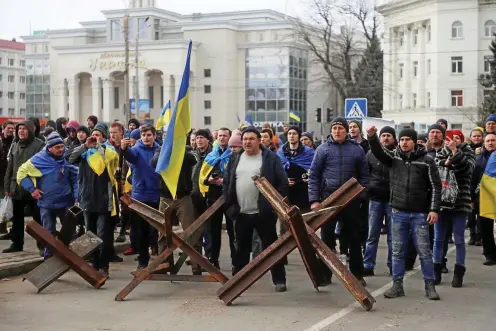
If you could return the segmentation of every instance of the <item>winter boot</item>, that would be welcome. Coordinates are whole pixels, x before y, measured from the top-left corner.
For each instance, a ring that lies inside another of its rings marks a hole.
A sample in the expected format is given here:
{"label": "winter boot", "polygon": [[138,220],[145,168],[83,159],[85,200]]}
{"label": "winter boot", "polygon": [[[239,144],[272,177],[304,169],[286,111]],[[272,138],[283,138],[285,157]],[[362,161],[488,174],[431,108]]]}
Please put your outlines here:
{"label": "winter boot", "polygon": [[471,233],[470,236],[470,238],[468,242],[468,245],[472,245],[471,246],[475,245],[476,240],[476,236],[475,233]]}
{"label": "winter boot", "polygon": [[455,264],[454,273],[453,279],[451,284],[453,288],[458,288],[462,287],[464,274],[465,274],[466,269],[465,267],[461,265]]}
{"label": "winter boot", "polygon": [[439,264],[435,263],[434,266],[435,281],[435,285],[439,285],[441,283],[442,277],[442,272],[443,264]]}
{"label": "winter boot", "polygon": [[405,296],[405,294],[403,286],[403,281],[401,280],[397,280],[393,282],[393,286],[383,294],[385,298],[396,298],[400,297]]}
{"label": "winter boot", "polygon": [[427,280],[429,281],[425,281],[425,296],[430,300],[440,300],[440,296],[439,295],[436,291],[434,281],[433,281]]}

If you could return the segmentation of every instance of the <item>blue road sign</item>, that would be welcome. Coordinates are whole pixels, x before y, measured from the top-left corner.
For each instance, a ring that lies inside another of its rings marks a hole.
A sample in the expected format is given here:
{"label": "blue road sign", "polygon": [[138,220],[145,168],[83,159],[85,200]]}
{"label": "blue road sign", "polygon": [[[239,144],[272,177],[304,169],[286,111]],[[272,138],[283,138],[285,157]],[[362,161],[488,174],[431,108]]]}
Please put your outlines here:
{"label": "blue road sign", "polygon": [[367,117],[367,98],[350,98],[345,100],[345,115],[346,119],[350,120],[353,119],[361,119],[365,117]]}

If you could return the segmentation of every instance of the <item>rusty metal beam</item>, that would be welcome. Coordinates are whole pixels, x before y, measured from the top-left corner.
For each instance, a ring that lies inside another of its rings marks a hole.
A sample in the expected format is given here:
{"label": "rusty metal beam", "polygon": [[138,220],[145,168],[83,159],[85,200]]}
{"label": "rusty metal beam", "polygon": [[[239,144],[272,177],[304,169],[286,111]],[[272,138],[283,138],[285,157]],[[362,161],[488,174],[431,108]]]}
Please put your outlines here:
{"label": "rusty metal beam", "polygon": [[[36,268],[31,271],[23,277],[22,281],[27,280],[33,284],[37,289],[39,293],[62,276],[65,273],[70,270],[70,267],[57,257],[55,256],[45,261]],[[84,235],[78,238],[69,245],[69,248],[76,254],[84,259],[97,249],[103,242],[103,241],[91,232],[87,231]]]}
{"label": "rusty metal beam", "polygon": [[35,221],[29,221],[26,226],[26,232],[44,245],[50,248],[51,252],[65,263],[85,280],[95,288],[100,288],[105,282],[107,278],[102,275],[84,260],[62,243]]}
{"label": "rusty metal beam", "polygon": [[[253,260],[233,277],[217,291],[218,297],[228,305],[229,305],[255,282],[263,276],[273,266],[297,247],[296,242],[291,233],[287,232]],[[341,210],[343,209],[365,189],[353,177],[321,203],[319,207],[320,209],[332,206],[338,207],[327,214],[317,216],[308,220],[307,224],[315,231],[325,223],[338,215]]]}
{"label": "rusty metal beam", "polygon": [[167,281],[174,282],[172,281],[189,282],[218,282],[218,280],[212,276],[210,275],[175,275],[159,274],[151,273],[146,280],[151,281]]}

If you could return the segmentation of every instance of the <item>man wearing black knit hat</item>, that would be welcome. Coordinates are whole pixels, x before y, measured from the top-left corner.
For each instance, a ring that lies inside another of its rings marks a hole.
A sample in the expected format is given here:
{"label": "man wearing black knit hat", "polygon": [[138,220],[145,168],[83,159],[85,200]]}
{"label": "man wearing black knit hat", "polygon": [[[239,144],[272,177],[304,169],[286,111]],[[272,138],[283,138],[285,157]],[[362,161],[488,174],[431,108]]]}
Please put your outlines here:
{"label": "man wearing black knit hat", "polygon": [[403,280],[405,273],[405,253],[410,233],[412,234],[416,248],[419,253],[425,286],[425,295],[431,300],[440,300],[435,288],[434,269],[431,250],[429,242],[429,224],[433,224],[437,221],[440,208],[441,190],[441,182],[438,170],[432,157],[428,156],[424,147],[416,144],[417,138],[417,132],[409,128],[402,130],[399,135],[400,143],[399,147],[392,151],[382,147],[376,133],[378,129],[374,126],[370,126],[367,130],[371,151],[379,161],[390,167],[390,177],[392,217],[391,227],[392,239],[392,261],[393,287],[384,293],[385,298],[396,298],[405,295],[403,287]]}
{"label": "man wearing black knit hat", "polygon": [[[368,235],[364,257],[364,276],[373,276],[376,263],[377,252],[383,220],[386,219],[386,226],[388,230],[387,237],[388,250],[387,265],[392,271],[391,256],[392,251],[391,244],[391,225],[390,227],[391,213],[389,183],[389,167],[378,160],[370,150],[366,155],[370,173],[370,183],[368,189],[368,193],[370,199],[368,217]],[[394,150],[396,146],[396,134],[394,128],[386,126],[381,129],[379,137],[382,146],[390,151]]]}

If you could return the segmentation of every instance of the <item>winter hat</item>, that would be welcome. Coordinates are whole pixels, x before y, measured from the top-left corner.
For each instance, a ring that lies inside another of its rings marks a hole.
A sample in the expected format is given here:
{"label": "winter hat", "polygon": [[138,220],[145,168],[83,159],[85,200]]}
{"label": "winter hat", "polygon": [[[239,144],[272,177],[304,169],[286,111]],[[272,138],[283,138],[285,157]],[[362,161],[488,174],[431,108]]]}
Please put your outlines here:
{"label": "winter hat", "polygon": [[349,127],[348,123],[346,119],[342,117],[335,117],[331,122],[331,128],[336,125],[340,125],[344,127],[347,133],[348,131],[349,133]]}
{"label": "winter hat", "polygon": [[458,135],[461,139],[463,143],[465,140],[465,138],[463,134],[460,130],[452,130],[453,135]]}
{"label": "winter hat", "polygon": [[56,121],[50,120],[46,122],[45,128],[50,127],[51,127],[55,130],[57,126],[55,122]]}
{"label": "winter hat", "polygon": [[79,131],[85,132],[88,137],[91,135],[89,134],[91,134],[89,129],[85,126],[81,125],[81,127],[80,125],[76,132],[81,132]]}
{"label": "winter hat", "polygon": [[56,130],[53,127],[49,126],[47,126],[43,132],[43,136],[46,138],[47,137],[53,132]]}
{"label": "winter hat", "polygon": [[348,124],[354,123],[357,124],[358,128],[359,126],[360,132],[362,129],[362,122],[358,120],[356,120],[352,119],[354,120],[350,120],[349,119]]}
{"label": "winter hat", "polygon": [[427,143],[428,138],[427,134],[423,133],[424,134],[419,134],[418,137],[417,141],[418,140],[419,140],[425,143]]}
{"label": "winter hat", "polygon": [[97,131],[101,132],[104,138],[107,138],[108,136],[108,129],[106,125],[102,123],[97,123],[93,129],[93,131]]}
{"label": "winter hat", "polygon": [[195,132],[196,136],[196,137],[201,136],[209,140],[211,140],[211,136],[209,132],[210,131],[208,131],[204,129],[200,129]]}
{"label": "winter hat", "polygon": [[492,121],[492,122],[496,122],[496,114],[490,114],[486,119],[486,123]]}
{"label": "winter hat", "polygon": [[380,131],[379,136],[383,134],[384,133],[388,133],[392,135],[394,137],[396,137],[396,133],[395,129],[389,126],[384,126]]}
{"label": "winter hat", "polygon": [[400,131],[399,138],[400,139],[403,137],[408,137],[412,139],[415,143],[416,145],[418,138],[417,132],[413,129],[409,128],[405,128]]}
{"label": "winter hat", "polygon": [[444,139],[445,135],[445,131],[446,131],[441,125],[436,123],[436,124],[431,125],[429,128],[429,133],[434,129],[440,130],[442,133]]}
{"label": "winter hat", "polygon": [[289,126],[288,133],[291,130],[293,130],[297,132],[298,134],[298,139],[300,139],[302,135],[302,131],[300,127],[296,126],[291,126],[290,128]]}
{"label": "winter hat", "polygon": [[233,131],[228,143],[229,147],[242,147],[241,131],[239,130],[235,130]]}
{"label": "winter hat", "polygon": [[47,148],[50,148],[56,145],[64,143],[62,139],[58,133],[56,132],[51,132],[46,139],[46,144]]}
{"label": "winter hat", "polygon": [[70,132],[68,131],[73,130],[77,132],[77,131],[79,127],[79,123],[75,120],[72,120],[68,122],[66,128],[66,132]]}
{"label": "winter hat", "polygon": [[306,137],[313,142],[313,135],[309,132],[303,132],[301,135],[301,137],[305,136]]}
{"label": "winter hat", "polygon": [[132,139],[139,140],[141,137],[141,133],[139,128],[138,128],[136,129],[135,129],[131,132],[130,137]]}
{"label": "winter hat", "polygon": [[128,126],[129,128],[129,124],[134,123],[137,129],[138,128],[140,127],[140,123],[138,119],[132,118],[128,121]]}
{"label": "winter hat", "polygon": [[448,121],[446,119],[442,119],[442,118],[438,120],[437,119],[436,124],[441,123],[443,123],[446,127],[447,129],[448,125]]}

